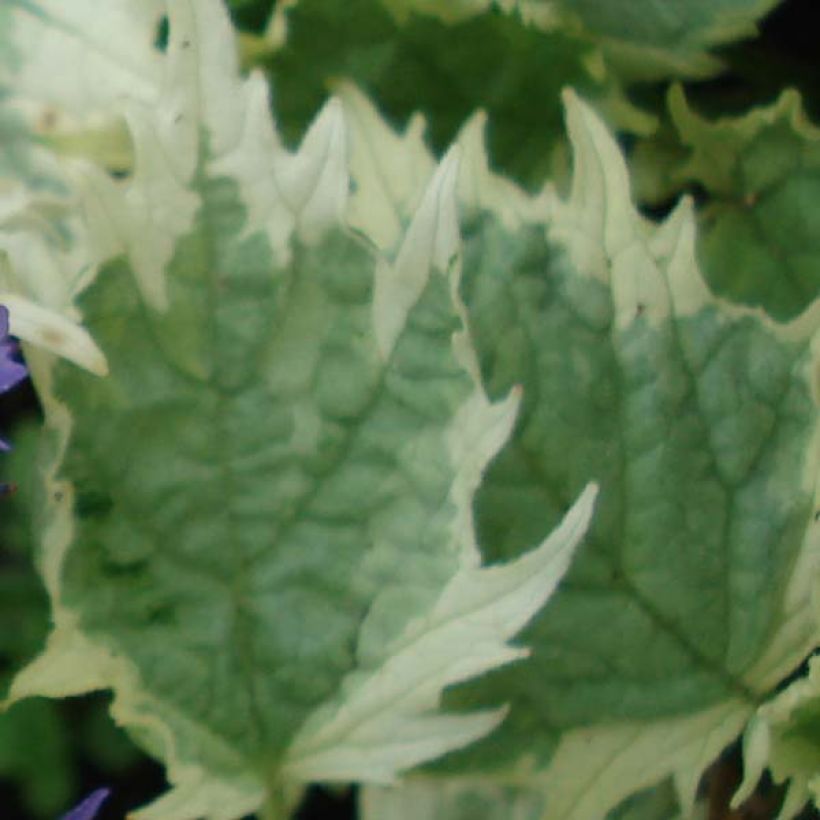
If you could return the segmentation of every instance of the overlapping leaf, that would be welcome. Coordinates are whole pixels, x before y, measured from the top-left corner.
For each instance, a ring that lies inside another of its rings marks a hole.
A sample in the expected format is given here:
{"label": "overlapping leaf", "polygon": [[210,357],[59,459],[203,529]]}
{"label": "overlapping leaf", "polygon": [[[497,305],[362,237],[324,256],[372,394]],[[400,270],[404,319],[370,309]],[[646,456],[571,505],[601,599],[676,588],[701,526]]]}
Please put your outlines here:
{"label": "overlapping leaf", "polygon": [[612,139],[589,109],[571,100],[568,119],[576,157],[573,192],[568,202],[546,199],[539,219],[500,192],[482,198],[465,240],[464,294],[488,389],[502,395],[513,383],[523,386],[522,412],[514,437],[491,467],[477,496],[480,542],[491,561],[514,555],[534,534],[532,523],[547,512],[555,521],[589,472],[601,476],[601,503],[589,541],[552,604],[526,631],[535,648],[531,664],[491,675],[455,695],[452,702],[473,707],[512,693],[511,716],[493,737],[455,756],[443,771],[465,776],[476,769],[492,770],[500,781],[540,783],[549,797],[546,817],[599,818],[631,793],[673,775],[686,813],[702,771],[740,730],[770,688],[800,662],[817,635],[810,599],[818,526],[813,517],[817,476],[816,307],[790,325],[777,325],[759,313],[735,308],[710,296],[695,263],[695,226],[691,205],[685,201],[661,227],[644,223],[630,204],[626,168]]}
{"label": "overlapping leaf", "polygon": [[820,292],[820,228],[814,219],[820,188],[820,131],[807,121],[797,92],[786,91],[774,105],[754,110],[742,117],[731,117],[711,122],[700,117],[688,106],[680,87],[670,93],[670,111],[681,140],[691,153],[684,166],[670,170],[678,180],[700,183],[709,195],[700,217],[699,256],[706,278],[717,293],[742,303],[762,307],[781,322],[795,317],[813,303]]}

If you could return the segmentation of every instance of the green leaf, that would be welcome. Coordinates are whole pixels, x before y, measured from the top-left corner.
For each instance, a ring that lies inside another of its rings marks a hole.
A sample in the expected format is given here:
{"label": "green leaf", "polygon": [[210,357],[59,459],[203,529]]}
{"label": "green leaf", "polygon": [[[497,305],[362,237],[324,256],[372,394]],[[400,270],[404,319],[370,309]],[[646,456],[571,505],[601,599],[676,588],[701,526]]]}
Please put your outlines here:
{"label": "green leaf", "polygon": [[720,70],[721,62],[709,53],[716,46],[751,37],[757,33],[756,23],[778,4],[779,0],[687,0],[682,2],[660,4],[647,0],[619,0],[603,3],[592,0],[557,0],[545,3],[536,0],[531,5],[536,8],[547,6],[553,15],[562,16],[566,26],[578,22],[603,45],[610,58],[626,76],[636,79],[652,79],[664,76],[703,76]]}
{"label": "green leaf", "polygon": [[610,0],[604,3],[593,0],[451,0],[442,4],[430,0],[382,0],[398,19],[405,21],[414,14],[429,14],[450,22],[461,21],[486,12],[490,7],[498,7],[546,31],[561,31],[595,43],[602,47],[611,61],[626,78],[634,80],[658,79],[667,76],[702,76],[716,73],[721,67],[720,61],[708,52],[716,46],[753,36],[757,33],[756,23],[780,1],[778,0],[680,0],[672,4],[659,4],[650,0]]}
{"label": "green leaf", "polygon": [[493,405],[485,398],[458,297],[459,243],[455,211],[456,155],[446,157],[427,186],[393,258],[346,225],[348,179],[342,106],[331,100],[309,130],[298,153],[287,153],[271,125],[266,85],[259,75],[239,80],[229,20],[219,2],[181,1],[170,6],[166,95],[157,105],[127,108],[137,158],[133,178],[121,184],[90,168],[83,189],[97,244],[115,254],[78,298],[85,325],[105,353],[110,375],[102,379],[43,354],[30,357],[49,425],[43,570],[56,624],[45,653],[16,678],[11,694],[63,696],[106,687],[114,690],[113,716],[149,751],[167,764],[172,791],[137,815],[144,818],[235,817],[263,808],[271,817],[284,815],[308,780],[389,782],[400,771],[469,743],[493,729],[505,716],[504,700],[471,714],[445,714],[438,709],[442,688],[527,656],[527,650],[508,644],[549,596],[562,576],[591,516],[596,489],[589,486],[550,537],[511,563],[482,569],[473,531],[472,501],[485,467],[510,434],[519,400],[518,390]]}
{"label": "green leaf", "polygon": [[570,199],[542,198],[540,218],[522,207],[502,209],[511,197],[484,198],[465,230],[463,293],[489,394],[502,395],[515,383],[523,388],[522,409],[514,437],[491,466],[476,497],[479,539],[487,561],[508,560],[535,536],[545,514],[556,522],[588,475],[601,476],[601,501],[589,538],[551,604],[523,633],[534,648],[531,664],[496,672],[451,694],[447,703],[473,709],[511,696],[511,714],[495,734],[430,770],[430,777],[466,776],[478,769],[497,781],[544,789],[548,818],[600,818],[631,794],[673,776],[684,817],[691,808],[701,772],[735,736],[774,685],[800,662],[816,640],[816,620],[810,604],[819,526],[814,520],[818,468],[816,307],[788,326],[713,298],[695,262],[695,224],[691,203],[684,201],[662,225],[650,225],[631,206],[626,166],[611,136],[593,113],[571,96],[567,121],[575,153],[575,174]]}
{"label": "green leaf", "polygon": [[[685,201],[663,226],[648,228],[631,208],[624,163],[600,122],[581,105],[570,104],[569,127],[576,153],[575,181],[570,201],[557,203],[546,237],[538,227],[513,235],[484,218],[466,241],[464,293],[490,394],[514,380],[525,388],[522,413],[514,438],[490,470],[477,498],[480,537],[490,561],[513,555],[526,540],[536,510],[557,516],[587,470],[601,476],[602,498],[590,540],[548,613],[535,621],[526,634],[536,648],[528,668],[497,674],[459,699],[473,703],[515,691],[511,716],[493,740],[493,759],[506,748],[511,762],[526,749],[545,767],[559,738],[562,743],[546,774],[556,817],[570,787],[558,775],[575,755],[573,735],[594,746],[596,724],[611,744],[617,725],[654,734],[654,745],[694,720],[714,727],[708,743],[699,741],[694,759],[670,745],[666,772],[688,781],[682,805],[689,805],[700,769],[736,731],[739,718],[806,653],[815,629],[804,578],[794,572],[795,562],[806,561],[817,535],[812,516],[818,461],[815,356],[810,343],[818,319],[789,327],[774,325],[754,313],[735,310],[711,298],[695,266],[693,217]],[[660,774],[664,753],[646,745],[643,776]],[[605,787],[583,798],[567,816],[594,816],[586,800],[604,801]],[[479,761],[491,751],[478,746],[472,759]],[[586,769],[596,754],[588,747]],[[621,790],[632,775],[621,774]]]}
{"label": "green leaf", "polygon": [[670,92],[670,110],[682,142],[692,151],[687,162],[674,173],[679,180],[697,182],[706,188],[710,198],[700,214],[699,258],[710,286],[719,294],[748,305],[761,307],[778,320],[791,320],[814,302],[820,291],[820,223],[813,219],[820,190],[820,131],[807,121],[797,92],[787,91],[773,105],[753,110],[744,116],[708,121],[697,115],[688,105],[680,87]]}
{"label": "green leaf", "polygon": [[435,18],[413,15],[402,24],[390,16],[379,0],[351,0],[342,15],[322,0],[302,0],[287,13],[287,41],[270,62],[276,106],[286,139],[293,143],[334,86],[333,81],[344,78],[361,87],[393,123],[404,123],[415,111],[422,111],[429,125],[429,140],[437,153],[444,151],[466,119],[480,108],[486,111],[492,124],[489,147],[493,163],[528,186],[540,185],[562,158],[563,130],[561,122],[560,89],[569,83],[590,95],[609,94],[606,78],[590,46],[560,32],[544,32],[524,24],[520,19],[494,11],[448,25]]}

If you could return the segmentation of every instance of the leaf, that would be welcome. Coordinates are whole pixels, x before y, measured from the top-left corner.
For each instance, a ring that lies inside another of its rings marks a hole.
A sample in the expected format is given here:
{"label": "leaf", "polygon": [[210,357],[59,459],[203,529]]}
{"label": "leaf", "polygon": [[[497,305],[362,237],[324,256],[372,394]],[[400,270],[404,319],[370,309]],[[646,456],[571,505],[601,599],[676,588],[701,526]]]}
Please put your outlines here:
{"label": "leaf", "polygon": [[543,201],[538,222],[501,220],[488,199],[465,229],[463,293],[489,395],[504,395],[513,383],[523,388],[522,410],[512,439],[491,466],[475,499],[479,538],[486,561],[508,560],[532,540],[545,513],[555,523],[588,475],[600,476],[601,496],[591,534],[550,606],[523,633],[534,649],[531,663],[492,674],[447,696],[449,706],[473,709],[511,696],[511,715],[494,735],[426,770],[431,779],[473,775],[542,790],[547,799],[546,818],[600,818],[633,793],[673,776],[684,817],[691,809],[701,772],[738,733],[774,685],[800,662],[816,640],[816,621],[810,602],[816,569],[817,395],[817,305],[788,326],[716,299],[709,292],[695,264],[695,226],[691,203],[685,200],[661,226],[645,222],[630,204],[626,167],[611,136],[590,109],[569,95],[568,123],[575,154],[575,172],[570,199]]}
{"label": "leaf", "polygon": [[682,142],[691,150],[690,158],[674,173],[678,180],[694,181],[705,187],[710,197],[699,216],[700,230],[698,254],[709,284],[718,294],[748,305],[761,307],[780,321],[792,319],[814,302],[820,292],[820,247],[812,204],[820,193],[820,131],[807,121],[798,93],[786,90],[772,106],[758,108],[741,117],[729,117],[714,121],[704,120],[689,107],[680,87],[671,90],[668,104]]}
{"label": "leaf", "polygon": [[90,168],[82,190],[97,246],[115,254],[77,299],[85,325],[104,351],[110,374],[102,380],[44,354],[30,357],[50,428],[44,444],[50,456],[42,566],[55,623],[46,651],[13,682],[12,698],[36,694],[60,697],[106,687],[114,690],[113,717],[166,766],[173,789],[136,816],[147,818],[234,818],[263,808],[271,816],[285,815],[308,779],[389,781],[400,771],[470,742],[494,728],[504,716],[504,700],[473,714],[447,714],[438,709],[442,688],[527,656],[527,650],[509,643],[554,590],[588,524],[596,491],[590,485],[551,536],[513,562],[482,569],[473,533],[472,501],[482,473],[510,433],[518,402],[517,390],[493,405],[484,396],[457,292],[459,244],[455,210],[456,154],[439,165],[392,259],[347,226],[346,132],[339,102],[326,105],[294,155],[284,149],[269,119],[268,89],[259,75],[239,80],[228,16],[216,0],[181,0],[171,5],[164,98],[156,105],[126,108],[137,158],[133,177],[121,184]]}
{"label": "leaf", "polygon": [[625,78],[631,80],[660,79],[667,76],[707,76],[720,70],[721,62],[709,52],[717,46],[754,36],[757,32],[756,23],[777,5],[780,0],[720,0],[714,3],[703,0],[682,0],[673,4],[660,4],[647,0],[618,0],[602,3],[595,0],[452,0],[446,3],[436,3],[431,0],[382,0],[399,20],[405,21],[414,14],[434,15],[448,22],[460,21],[486,12],[489,8],[496,7],[546,31],[559,31],[592,41],[603,48],[608,58]]}
{"label": "leaf", "polygon": [[798,815],[810,799],[817,805],[820,800],[820,757],[818,741],[818,717],[820,713],[820,665],[816,656],[809,660],[807,675],[798,679],[785,689],[760,707],[750,722],[744,736],[744,780],[734,797],[733,804],[738,805],[752,793],[764,769],[768,767],[776,783],[786,783],[788,787],[779,816],[785,820]]}
{"label": "leaf", "polygon": [[463,122],[479,108],[486,110],[491,123],[490,152],[492,163],[528,186],[538,186],[563,159],[563,130],[561,125],[560,88],[571,83],[589,95],[606,96],[611,90],[592,47],[560,32],[546,32],[527,26],[515,17],[493,11],[448,25],[435,18],[414,15],[401,24],[388,14],[380,0],[356,0],[347,4],[345,14],[336,14],[333,5],[315,0],[302,0],[287,12],[287,41],[269,62],[277,110],[286,140],[294,143],[338,79],[345,79],[359,86],[394,124],[404,124],[415,111],[422,110],[429,127],[429,139],[437,155],[453,140]]}
{"label": "leaf", "polygon": [[721,68],[721,62],[709,52],[716,46],[755,36],[757,32],[756,23],[777,5],[780,0],[687,0],[673,4],[658,4],[648,0],[599,3],[594,0],[556,0],[547,3],[535,1],[531,5],[537,8],[546,6],[553,16],[564,16],[564,25],[579,23],[600,43],[624,76],[636,79],[654,79],[666,76],[687,76],[700,77],[715,73]]}

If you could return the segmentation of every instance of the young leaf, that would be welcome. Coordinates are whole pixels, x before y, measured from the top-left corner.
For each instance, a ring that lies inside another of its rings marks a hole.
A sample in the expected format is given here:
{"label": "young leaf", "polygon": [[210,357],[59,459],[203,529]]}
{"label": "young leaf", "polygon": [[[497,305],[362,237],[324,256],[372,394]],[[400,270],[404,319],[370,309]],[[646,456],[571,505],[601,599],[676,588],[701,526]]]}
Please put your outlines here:
{"label": "young leaf", "polygon": [[771,700],[761,706],[750,722],[744,736],[744,780],[734,799],[734,804],[740,804],[754,789],[764,769],[769,769],[776,783],[786,783],[787,789],[779,817],[788,820],[800,813],[810,798],[817,805],[820,800],[820,694],[820,665],[816,656],[809,660],[808,675],[797,680]]}
{"label": "young leaf", "polygon": [[490,469],[476,497],[479,540],[489,561],[508,559],[534,538],[545,511],[556,521],[589,474],[601,476],[601,501],[588,542],[550,606],[524,633],[534,646],[531,663],[492,674],[456,692],[448,702],[471,710],[512,695],[511,715],[493,736],[435,767],[430,776],[467,775],[479,769],[499,781],[544,789],[547,818],[600,818],[630,794],[673,776],[685,817],[704,769],[737,734],[773,685],[799,663],[816,639],[816,621],[810,604],[819,527],[814,518],[818,464],[816,306],[790,325],[777,325],[761,313],[726,304],[710,295],[694,260],[695,225],[691,205],[685,200],[663,225],[649,225],[631,206],[626,167],[611,136],[591,110],[570,95],[567,120],[576,158],[571,198],[543,204],[541,224],[503,222],[494,211],[478,210],[465,232],[463,291],[483,373],[491,395],[504,395],[514,383],[523,388],[522,410],[514,436]]}
{"label": "young leaf", "polygon": [[710,198],[699,217],[700,231],[698,253],[707,280],[718,294],[751,306],[760,306],[778,320],[790,320],[805,310],[820,293],[820,226],[814,220],[814,204],[820,194],[820,130],[808,123],[797,92],[787,91],[771,106],[756,109],[741,117],[730,117],[712,122],[699,117],[688,105],[681,89],[675,86],[670,93],[669,107],[682,142],[691,150],[690,158],[676,173],[676,178],[704,185]]}
{"label": "young leaf", "polygon": [[147,818],[233,818],[260,809],[281,817],[309,779],[388,781],[406,768],[453,750],[492,730],[503,717],[505,698],[475,713],[452,715],[438,709],[442,689],[528,654],[509,643],[546,600],[561,578],[593,512],[594,486],[582,492],[560,526],[535,549],[506,564],[482,569],[473,531],[472,502],[483,471],[510,434],[520,396],[516,390],[493,405],[485,398],[457,294],[460,245],[455,210],[456,155],[444,159],[431,180],[392,260],[347,226],[346,134],[340,103],[330,101],[293,155],[284,150],[269,119],[267,88],[259,76],[239,80],[228,18],[217,0],[179,0],[169,6],[170,35],[162,100],[148,108],[132,102],[127,113],[137,156],[133,178],[122,184],[91,172],[84,186],[98,244],[119,254],[101,269],[77,300],[86,325],[106,355],[110,376],[98,380],[62,362],[34,355],[33,370],[51,429],[43,565],[55,626],[45,653],[16,678],[11,694],[64,696],[103,687],[114,689],[113,715],[147,750],[166,762],[173,790],[136,816]]}

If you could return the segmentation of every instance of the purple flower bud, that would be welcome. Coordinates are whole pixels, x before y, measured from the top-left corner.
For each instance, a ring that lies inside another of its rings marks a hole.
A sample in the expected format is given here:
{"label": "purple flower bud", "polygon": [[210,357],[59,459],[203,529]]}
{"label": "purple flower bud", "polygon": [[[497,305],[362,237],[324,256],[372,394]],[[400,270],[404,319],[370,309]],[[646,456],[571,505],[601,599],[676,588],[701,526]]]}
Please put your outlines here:
{"label": "purple flower bud", "polygon": [[5,306],[0,305],[0,393],[6,392],[27,377],[27,369],[23,364],[16,360],[15,356],[19,353],[19,347],[16,341],[10,338],[8,334],[9,326],[9,312]]}
{"label": "purple flower bud", "polygon": [[[9,326],[9,313],[6,306],[0,305],[0,393],[6,392],[27,377],[27,368],[15,358],[19,352],[19,347],[16,341],[10,338],[8,334]],[[0,438],[0,450],[9,450],[10,446],[4,440]]]}
{"label": "purple flower bud", "polygon": [[61,820],[93,820],[103,803],[110,794],[110,790],[106,788],[102,788],[96,790],[77,806],[62,817]]}

